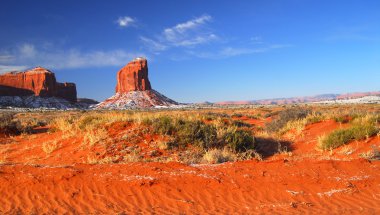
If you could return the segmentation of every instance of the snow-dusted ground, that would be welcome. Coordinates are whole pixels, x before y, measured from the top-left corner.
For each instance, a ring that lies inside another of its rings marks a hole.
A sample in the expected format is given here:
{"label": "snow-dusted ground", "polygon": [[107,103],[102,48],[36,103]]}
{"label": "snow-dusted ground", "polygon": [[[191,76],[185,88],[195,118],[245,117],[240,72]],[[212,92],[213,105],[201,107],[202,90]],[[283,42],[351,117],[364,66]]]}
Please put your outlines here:
{"label": "snow-dusted ground", "polygon": [[380,104],[380,96],[365,96],[365,97],[349,99],[333,100],[321,101],[317,102],[313,102],[313,103],[324,104]]}
{"label": "snow-dusted ground", "polygon": [[70,109],[86,109],[90,106],[89,105],[84,103],[71,103],[66,100],[62,98],[52,97],[27,96],[0,96],[0,107],[5,108],[38,108],[57,109],[61,109],[65,110]]}
{"label": "snow-dusted ground", "polygon": [[184,105],[178,105],[178,103],[170,99],[154,90],[147,90],[145,91],[133,91],[126,93],[117,93],[113,96],[100,103],[95,105],[95,109],[126,109],[147,108],[180,108]]}

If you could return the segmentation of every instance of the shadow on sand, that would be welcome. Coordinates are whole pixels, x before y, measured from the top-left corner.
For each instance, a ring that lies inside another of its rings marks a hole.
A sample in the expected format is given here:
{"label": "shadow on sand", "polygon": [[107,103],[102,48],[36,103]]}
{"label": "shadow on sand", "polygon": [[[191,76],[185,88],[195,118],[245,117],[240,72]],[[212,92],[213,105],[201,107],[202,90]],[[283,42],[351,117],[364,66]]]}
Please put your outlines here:
{"label": "shadow on sand", "polygon": [[272,138],[263,138],[257,137],[256,140],[256,151],[262,155],[264,159],[274,155],[275,154],[279,153],[284,151],[291,152],[293,149],[292,143],[288,141],[279,141]]}

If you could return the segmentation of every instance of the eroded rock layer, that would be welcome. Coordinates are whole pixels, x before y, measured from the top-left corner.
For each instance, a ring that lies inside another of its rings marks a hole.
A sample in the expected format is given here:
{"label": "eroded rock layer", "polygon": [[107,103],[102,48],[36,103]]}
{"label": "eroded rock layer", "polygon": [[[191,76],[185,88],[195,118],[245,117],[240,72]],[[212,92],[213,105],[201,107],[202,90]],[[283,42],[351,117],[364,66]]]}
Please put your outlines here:
{"label": "eroded rock layer", "polygon": [[32,95],[44,97],[57,97],[65,99],[71,102],[76,102],[77,98],[76,85],[73,83],[58,83],[53,72],[41,67],[35,67],[37,68],[23,72],[11,72],[0,75],[0,96],[28,96]]}
{"label": "eroded rock layer", "polygon": [[147,60],[143,58],[137,58],[130,62],[117,73],[117,80],[116,93],[126,93],[132,91],[139,91],[152,90],[150,82],[148,78],[148,67]]}

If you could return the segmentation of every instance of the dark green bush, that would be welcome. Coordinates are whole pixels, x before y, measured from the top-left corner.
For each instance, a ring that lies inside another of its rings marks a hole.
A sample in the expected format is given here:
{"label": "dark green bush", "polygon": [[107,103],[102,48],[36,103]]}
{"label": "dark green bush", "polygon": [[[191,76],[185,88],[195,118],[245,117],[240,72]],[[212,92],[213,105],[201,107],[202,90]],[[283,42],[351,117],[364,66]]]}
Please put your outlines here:
{"label": "dark green bush", "polygon": [[247,127],[247,128],[251,127],[251,124],[238,120],[234,120],[232,123],[232,125],[236,126],[237,127]]}
{"label": "dark green bush", "polygon": [[243,116],[243,114],[239,113],[235,113],[231,115],[231,117],[235,117],[239,118]]}
{"label": "dark green bush", "polygon": [[[202,121],[198,120],[190,120],[180,119],[174,120],[171,118],[164,116],[146,122],[145,121],[146,125],[152,126],[155,133],[165,135],[170,135],[174,138],[172,146],[181,147],[188,147],[186,146],[191,145],[201,148],[199,149],[207,150],[213,148],[221,148],[227,145],[232,151],[239,152],[244,151],[249,149],[253,149],[254,139],[250,131],[242,130],[237,130],[231,131],[222,137],[218,139],[217,130],[216,126],[211,124],[207,124]],[[233,126],[231,125],[223,125],[227,127],[228,126]]]}
{"label": "dark green bush", "polygon": [[[101,119],[99,116],[96,116],[89,115],[82,117],[78,122],[78,128],[81,130],[85,130],[87,126],[95,124],[95,122]],[[71,121],[72,124],[73,121]],[[74,119],[70,119],[72,120]]]}
{"label": "dark green bush", "polygon": [[325,150],[337,148],[338,147],[348,143],[353,140],[363,140],[372,136],[376,135],[379,131],[379,130],[375,123],[371,122],[365,122],[367,123],[355,124],[349,128],[339,129],[334,131],[327,136],[321,140],[320,145],[321,148]]}
{"label": "dark green bush", "polygon": [[308,109],[296,108],[290,108],[279,112],[279,113],[276,119],[275,119],[268,123],[266,123],[266,130],[270,132],[277,132],[283,128],[289,121],[306,118],[307,115],[312,112]]}
{"label": "dark green bush", "polygon": [[27,133],[31,133],[33,129],[34,128],[28,125],[24,126],[22,125],[20,120],[16,119],[14,119],[15,114],[13,113],[1,113],[0,116],[0,132],[7,134],[14,134]]}
{"label": "dark green bush", "polygon": [[336,122],[344,124],[344,123],[348,123],[349,121],[347,116],[335,116],[334,119]]}
{"label": "dark green bush", "polygon": [[226,133],[224,137],[224,140],[227,146],[229,146],[232,151],[237,152],[242,152],[254,148],[254,138],[249,131],[241,130],[237,130],[235,131]]}
{"label": "dark green bush", "polygon": [[152,123],[154,130],[155,133],[166,135],[172,135],[175,130],[175,128],[173,124],[173,120],[170,117],[164,116],[157,118],[152,121]]}
{"label": "dark green bush", "polygon": [[211,125],[208,125],[200,121],[189,121],[179,120],[176,126],[176,139],[180,146],[185,146],[188,144],[193,144],[203,149],[207,149],[215,145],[217,139],[217,135],[215,126]]}

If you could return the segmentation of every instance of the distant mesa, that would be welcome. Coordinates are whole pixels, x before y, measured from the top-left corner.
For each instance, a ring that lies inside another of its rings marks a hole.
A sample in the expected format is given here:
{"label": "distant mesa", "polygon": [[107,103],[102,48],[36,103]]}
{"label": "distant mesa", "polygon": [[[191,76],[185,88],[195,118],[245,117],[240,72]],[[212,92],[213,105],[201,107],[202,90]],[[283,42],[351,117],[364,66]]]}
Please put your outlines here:
{"label": "distant mesa", "polygon": [[21,72],[10,72],[0,75],[0,106],[22,107],[33,108],[38,108],[42,107],[63,109],[72,108],[78,108],[77,99],[77,94],[76,85],[73,83],[60,83],[56,81],[56,78],[54,73],[42,67],[37,67],[33,69]]}
{"label": "distant mesa", "polygon": [[32,95],[44,97],[59,97],[67,100],[71,102],[76,102],[77,98],[76,85],[73,83],[61,83],[57,82],[54,73],[42,67],[36,67],[36,68],[23,72],[11,72],[0,75],[0,96],[27,96]]}
{"label": "distant mesa", "polygon": [[179,104],[172,100],[152,89],[151,84],[148,77],[148,64],[146,59],[141,57],[135,59],[130,62],[117,73],[117,77],[116,94],[113,96],[100,103],[95,107],[98,109],[123,109],[138,108],[161,107],[166,107],[171,106]]}
{"label": "distant mesa", "polygon": [[[369,96],[380,97],[380,91],[375,91],[373,92],[361,92],[357,93],[335,94],[324,94],[313,96],[295,97],[285,98],[265,99],[261,100],[243,101],[230,101],[218,102],[214,104],[221,105],[284,105],[288,104],[311,103],[323,103],[327,101],[332,102],[339,102],[343,100],[357,99],[365,97],[371,97]],[[370,103],[372,100],[368,101],[362,100],[364,101],[358,101],[358,103]],[[374,102],[377,102],[377,98],[373,98]]]}

